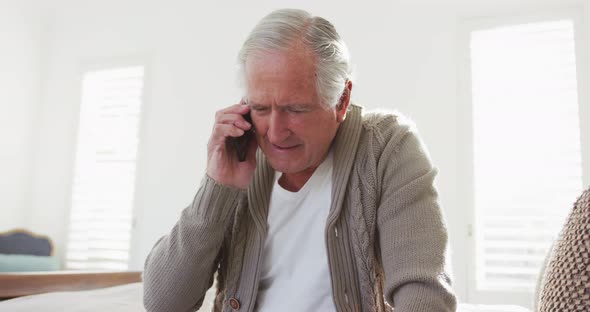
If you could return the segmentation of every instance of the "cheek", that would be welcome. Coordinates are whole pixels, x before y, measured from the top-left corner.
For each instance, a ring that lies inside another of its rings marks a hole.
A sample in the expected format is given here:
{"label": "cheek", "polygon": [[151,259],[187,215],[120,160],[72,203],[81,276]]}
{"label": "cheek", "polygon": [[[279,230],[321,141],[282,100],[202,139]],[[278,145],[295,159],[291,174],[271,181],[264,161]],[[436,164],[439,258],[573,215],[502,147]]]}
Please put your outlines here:
{"label": "cheek", "polygon": [[291,123],[290,129],[295,137],[309,148],[313,149],[323,144],[326,139],[325,127],[318,121],[304,121],[306,122],[301,122]]}
{"label": "cheek", "polygon": [[321,150],[326,146],[330,145],[336,133],[338,128],[338,124],[332,120],[321,119],[323,120],[317,120],[310,124],[311,126],[304,128],[305,133],[307,141],[311,144],[317,148]]}
{"label": "cheek", "polygon": [[253,125],[257,134],[262,134],[266,133],[267,128],[268,130],[266,119],[259,116],[257,116],[253,113],[251,113],[251,117],[253,122]]}

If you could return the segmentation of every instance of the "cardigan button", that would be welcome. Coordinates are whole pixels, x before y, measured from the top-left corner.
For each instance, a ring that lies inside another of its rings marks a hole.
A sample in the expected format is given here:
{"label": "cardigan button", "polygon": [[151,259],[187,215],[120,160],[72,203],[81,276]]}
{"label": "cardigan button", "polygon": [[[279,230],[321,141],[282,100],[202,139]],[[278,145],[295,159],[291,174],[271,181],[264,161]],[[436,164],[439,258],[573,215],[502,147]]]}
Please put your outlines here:
{"label": "cardigan button", "polygon": [[231,298],[229,301],[229,303],[230,307],[234,310],[239,310],[240,306],[240,302],[236,299],[235,298]]}

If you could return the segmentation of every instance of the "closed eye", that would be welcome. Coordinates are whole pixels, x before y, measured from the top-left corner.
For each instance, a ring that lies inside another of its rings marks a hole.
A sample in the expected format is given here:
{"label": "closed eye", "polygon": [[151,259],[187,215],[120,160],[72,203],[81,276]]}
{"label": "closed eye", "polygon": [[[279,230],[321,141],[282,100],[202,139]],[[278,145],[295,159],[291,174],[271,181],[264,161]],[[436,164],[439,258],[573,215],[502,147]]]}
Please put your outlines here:
{"label": "closed eye", "polygon": [[257,105],[251,105],[250,108],[251,110],[259,112],[263,112],[268,110],[269,108],[265,106]]}
{"label": "closed eye", "polygon": [[311,111],[312,110],[307,107],[302,105],[290,105],[285,108],[285,109],[287,112],[296,113],[303,113]]}

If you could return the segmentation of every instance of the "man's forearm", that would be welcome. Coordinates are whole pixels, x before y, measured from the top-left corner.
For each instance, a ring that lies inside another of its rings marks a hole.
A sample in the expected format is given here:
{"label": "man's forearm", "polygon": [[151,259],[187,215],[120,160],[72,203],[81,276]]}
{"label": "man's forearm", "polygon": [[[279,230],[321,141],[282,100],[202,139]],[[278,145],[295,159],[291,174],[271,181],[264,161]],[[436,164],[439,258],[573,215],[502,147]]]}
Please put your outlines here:
{"label": "man's forearm", "polygon": [[223,241],[226,227],[230,221],[240,198],[245,196],[245,192],[235,188],[226,187],[218,184],[211,178],[205,176],[192,204],[183,211],[180,219],[169,234],[158,241],[146,259],[144,273],[144,304],[147,311],[188,311],[201,302],[212,281],[212,277],[216,267],[216,260]]}

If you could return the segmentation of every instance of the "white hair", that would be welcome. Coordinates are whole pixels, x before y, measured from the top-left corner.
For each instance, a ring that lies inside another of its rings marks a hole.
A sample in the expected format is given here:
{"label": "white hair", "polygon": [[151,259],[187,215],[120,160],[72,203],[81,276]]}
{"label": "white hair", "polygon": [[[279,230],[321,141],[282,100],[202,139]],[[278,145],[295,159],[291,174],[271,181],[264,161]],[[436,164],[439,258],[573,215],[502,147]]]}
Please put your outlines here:
{"label": "white hair", "polygon": [[300,41],[316,55],[316,90],[324,107],[333,107],[337,105],[345,90],[346,82],[352,80],[352,69],[348,49],[332,24],[322,17],[315,17],[303,10],[293,9],[282,9],[273,12],[264,17],[253,29],[243,44],[238,57],[242,77],[245,77],[245,66],[247,58],[252,54],[274,51],[286,51],[291,48],[295,42]]}

